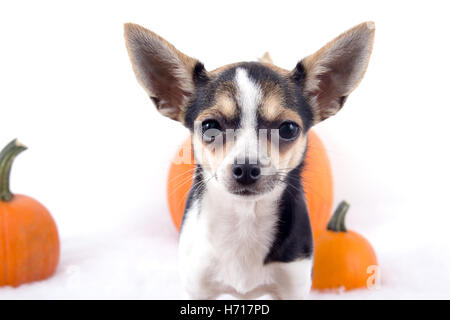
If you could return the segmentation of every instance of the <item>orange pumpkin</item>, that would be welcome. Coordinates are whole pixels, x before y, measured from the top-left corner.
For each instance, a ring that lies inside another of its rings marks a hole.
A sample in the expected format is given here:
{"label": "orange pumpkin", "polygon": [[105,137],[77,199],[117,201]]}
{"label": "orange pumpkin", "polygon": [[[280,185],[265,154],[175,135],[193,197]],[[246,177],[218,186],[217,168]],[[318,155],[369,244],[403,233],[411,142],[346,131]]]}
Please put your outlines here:
{"label": "orange pumpkin", "polygon": [[333,182],[330,162],[324,145],[317,134],[313,131],[309,131],[308,140],[308,147],[305,159],[305,166],[302,175],[302,180],[304,188],[306,200],[310,216],[311,225],[315,237],[325,229],[332,212],[333,198]]}
{"label": "orange pumpkin", "polygon": [[361,288],[369,288],[373,286],[377,283],[379,272],[377,259],[374,250],[368,241],[359,234],[353,231],[347,231],[345,224],[345,215],[350,206],[344,200],[338,207],[328,225],[327,230],[319,235],[315,244],[313,275],[312,287],[319,290],[328,289],[338,289],[343,288],[346,290]]}
{"label": "orange pumpkin", "polygon": [[[333,200],[333,185],[330,162],[323,144],[318,136],[311,130],[308,136],[308,148],[305,160],[305,167],[302,174],[306,199],[310,214],[310,218],[312,227],[315,237],[325,228],[330,217]],[[176,228],[179,230],[181,223],[185,204],[192,182],[192,176],[195,168],[193,156],[191,148],[191,140],[187,139],[183,144],[171,164],[168,177],[167,190],[168,203],[171,216]],[[183,154],[183,151],[188,152],[188,154]]]}
{"label": "orange pumpkin", "polygon": [[45,279],[53,274],[58,264],[60,247],[58,234],[55,222],[45,207],[37,201],[25,195],[13,195],[9,188],[9,179],[11,167],[15,157],[27,148],[14,140],[3,149],[0,154],[0,286],[9,285],[14,287],[24,283]]}

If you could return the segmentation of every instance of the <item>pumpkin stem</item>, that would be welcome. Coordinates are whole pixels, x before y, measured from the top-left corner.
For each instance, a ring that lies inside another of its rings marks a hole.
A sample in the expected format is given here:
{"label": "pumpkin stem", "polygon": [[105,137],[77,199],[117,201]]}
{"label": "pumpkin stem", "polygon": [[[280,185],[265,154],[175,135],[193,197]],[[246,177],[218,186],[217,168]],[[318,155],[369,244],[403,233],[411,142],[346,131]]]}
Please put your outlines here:
{"label": "pumpkin stem", "polygon": [[11,200],[13,196],[9,188],[9,181],[12,164],[16,156],[23,151],[27,149],[26,147],[18,142],[17,139],[12,140],[0,153],[0,201],[7,201]]}
{"label": "pumpkin stem", "polygon": [[347,230],[345,224],[345,216],[348,211],[350,206],[348,202],[344,201],[341,201],[334,213],[327,226],[327,230],[333,231],[336,232],[346,232]]}

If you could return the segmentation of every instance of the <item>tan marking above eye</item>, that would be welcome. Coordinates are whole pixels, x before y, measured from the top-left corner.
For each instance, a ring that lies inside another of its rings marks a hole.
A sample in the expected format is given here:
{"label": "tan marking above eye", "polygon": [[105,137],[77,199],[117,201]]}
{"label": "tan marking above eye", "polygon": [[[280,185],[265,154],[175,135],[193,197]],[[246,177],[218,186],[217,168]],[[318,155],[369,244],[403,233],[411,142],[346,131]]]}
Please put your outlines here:
{"label": "tan marking above eye", "polygon": [[238,115],[238,111],[234,100],[227,94],[221,93],[216,98],[216,104],[215,104],[221,114],[225,117],[229,119],[233,119],[234,118]]}
{"label": "tan marking above eye", "polygon": [[282,104],[281,100],[279,96],[274,94],[269,94],[268,96],[263,99],[263,101],[262,105],[260,109],[260,114],[265,120],[270,121],[275,121],[279,119],[280,115],[286,108],[283,107]]}
{"label": "tan marking above eye", "polygon": [[224,93],[219,93],[216,97],[215,102],[213,106],[204,110],[198,115],[197,120],[201,121],[210,118],[222,117],[228,120],[235,119],[238,114],[238,110],[234,101],[228,94]]}
{"label": "tan marking above eye", "polygon": [[283,106],[282,99],[278,95],[274,94],[270,94],[266,97],[265,97],[261,107],[259,111],[262,119],[268,122],[272,122],[287,121],[289,120],[297,123],[301,127],[303,127],[303,123],[301,117],[294,111],[290,109]]}

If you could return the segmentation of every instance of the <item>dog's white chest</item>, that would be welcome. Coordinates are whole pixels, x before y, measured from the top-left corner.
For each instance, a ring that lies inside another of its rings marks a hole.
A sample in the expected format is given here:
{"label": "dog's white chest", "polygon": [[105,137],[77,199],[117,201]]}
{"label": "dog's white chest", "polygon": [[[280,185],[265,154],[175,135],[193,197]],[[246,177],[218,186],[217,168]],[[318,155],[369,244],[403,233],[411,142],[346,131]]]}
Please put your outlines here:
{"label": "dog's white chest", "polygon": [[260,285],[270,283],[271,277],[269,270],[264,264],[264,260],[268,253],[272,244],[276,220],[273,214],[273,209],[270,213],[268,208],[263,208],[256,203],[252,203],[247,206],[240,205],[233,208],[223,208],[223,210],[231,210],[226,214],[218,216],[212,222],[214,226],[210,225],[211,229],[211,242],[215,252],[215,259],[217,262],[217,271],[215,275],[215,280],[231,286],[241,293],[244,293],[254,289]]}
{"label": "dog's white chest", "polygon": [[[209,275],[207,281],[230,288],[244,294],[261,286],[272,282],[272,269],[263,263],[272,245],[277,221],[275,207],[276,203],[268,201],[248,201],[242,202],[228,201],[222,197],[204,197],[200,203],[195,203],[192,207],[185,222],[180,240],[180,261],[189,272]],[[192,273],[186,277],[193,277]]]}

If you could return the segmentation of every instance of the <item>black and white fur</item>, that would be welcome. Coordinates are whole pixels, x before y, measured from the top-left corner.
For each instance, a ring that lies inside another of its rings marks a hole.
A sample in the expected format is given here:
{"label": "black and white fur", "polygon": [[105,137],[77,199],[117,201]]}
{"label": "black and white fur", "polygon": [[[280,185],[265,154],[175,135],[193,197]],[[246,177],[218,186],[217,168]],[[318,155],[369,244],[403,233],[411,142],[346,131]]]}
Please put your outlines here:
{"label": "black and white fur", "polygon": [[[189,297],[196,299],[212,299],[226,292],[241,298],[254,298],[268,293],[277,299],[304,299],[310,291],[313,250],[312,233],[301,178],[304,157],[307,151],[307,133],[312,126],[337,112],[364,75],[373,45],[374,25],[370,22],[358,25],[332,41],[314,54],[300,61],[292,71],[281,69],[268,62],[249,62],[233,64],[208,72],[200,62],[183,54],[165,40],[148,30],[133,24],[125,24],[125,36],[129,53],[137,78],[154,102],[161,113],[184,124],[191,132],[196,165],[193,184],[186,204],[180,236],[179,255],[181,278]],[[298,136],[291,140],[280,140],[275,151],[261,152],[261,145],[270,145],[257,134],[262,129],[276,136],[278,128],[287,121],[292,122],[300,128]],[[266,171],[253,185],[240,185],[231,171],[238,158],[253,162]],[[203,139],[201,125],[211,119],[219,123],[227,151],[219,152]],[[225,129],[236,130],[233,139],[225,138]]]}

